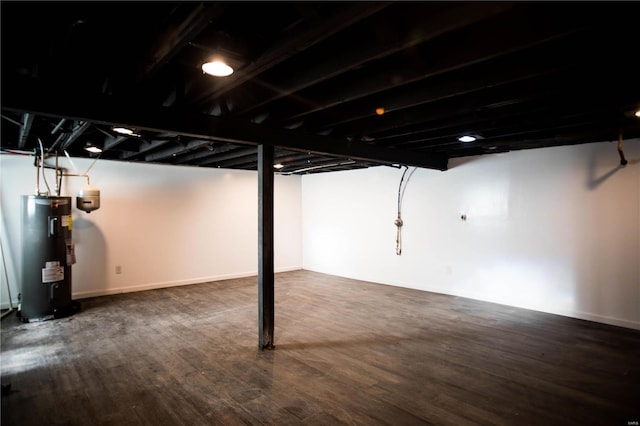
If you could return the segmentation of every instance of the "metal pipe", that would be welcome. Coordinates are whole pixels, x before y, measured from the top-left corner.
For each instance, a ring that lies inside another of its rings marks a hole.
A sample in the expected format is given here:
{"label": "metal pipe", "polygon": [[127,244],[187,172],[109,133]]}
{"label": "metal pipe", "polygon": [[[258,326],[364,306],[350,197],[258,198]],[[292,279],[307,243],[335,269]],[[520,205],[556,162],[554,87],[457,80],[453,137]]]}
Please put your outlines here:
{"label": "metal pipe", "polygon": [[59,122],[54,128],[51,133],[53,135],[59,131],[62,126],[66,121],[65,117],[64,119],[63,117]]}
{"label": "metal pipe", "polygon": [[39,182],[40,176],[40,172],[39,157],[37,153],[37,147],[35,151],[35,155],[34,166],[35,166],[37,171],[36,178],[36,195],[40,195],[40,186]]}
{"label": "metal pipe", "polygon": [[42,142],[39,137],[38,139],[39,145],[40,146],[41,158],[40,164],[42,168],[42,173],[43,181],[44,181],[47,188],[47,194],[48,196],[51,192],[50,188],[46,179],[46,176],[44,170],[44,151]]}
{"label": "metal pipe", "polygon": [[59,154],[58,156],[58,151],[56,151],[55,160],[55,166],[56,182],[55,184],[56,194],[59,198],[61,190],[60,185],[61,187],[61,179],[58,179],[58,167],[59,165],[58,160]]}
{"label": "metal pipe", "polygon": [[302,172],[319,169],[326,168],[348,165],[355,163],[355,161],[351,160],[347,161],[322,165],[312,166],[285,172],[280,173],[280,174],[285,175],[289,175]]}
{"label": "metal pipe", "polygon": [[90,180],[89,175],[85,174],[66,173],[64,173],[60,172],[59,175],[61,178],[62,176],[69,177],[82,177],[86,178],[87,182],[87,185],[90,185]]}

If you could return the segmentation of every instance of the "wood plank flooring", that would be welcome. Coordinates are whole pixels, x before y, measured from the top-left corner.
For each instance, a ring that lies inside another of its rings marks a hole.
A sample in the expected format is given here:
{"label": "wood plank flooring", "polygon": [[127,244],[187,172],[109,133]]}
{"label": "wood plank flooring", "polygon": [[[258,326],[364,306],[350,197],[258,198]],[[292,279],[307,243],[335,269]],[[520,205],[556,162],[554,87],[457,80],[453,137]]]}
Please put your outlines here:
{"label": "wood plank flooring", "polygon": [[81,300],[83,310],[72,317],[39,323],[22,324],[12,315],[2,320],[1,372],[3,385],[11,383],[11,391],[2,397],[2,425],[307,425],[463,425],[467,424],[526,425],[628,425],[640,422],[640,332],[632,330],[467,299],[369,283],[305,271],[276,274],[275,351],[258,352],[257,281],[255,277]]}

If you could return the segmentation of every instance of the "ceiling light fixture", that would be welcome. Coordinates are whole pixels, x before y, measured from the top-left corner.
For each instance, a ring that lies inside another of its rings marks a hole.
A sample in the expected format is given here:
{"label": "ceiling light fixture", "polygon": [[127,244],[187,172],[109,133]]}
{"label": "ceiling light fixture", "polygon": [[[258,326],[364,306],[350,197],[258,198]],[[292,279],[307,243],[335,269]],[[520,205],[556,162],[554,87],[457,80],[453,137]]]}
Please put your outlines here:
{"label": "ceiling light fixture", "polygon": [[103,150],[99,147],[92,144],[88,143],[85,147],[84,149],[89,152],[95,154],[102,153]]}
{"label": "ceiling light fixture", "polygon": [[638,110],[633,114],[637,117],[640,118],[640,109]]}
{"label": "ceiling light fixture", "polygon": [[377,107],[375,111],[377,115],[383,115],[385,113],[385,109],[383,107],[379,107],[378,109]]}
{"label": "ceiling light fixture", "polygon": [[234,71],[232,67],[228,65],[224,62],[219,60],[209,62],[202,64],[202,71],[207,74],[214,76],[221,77],[225,77],[231,75]]}
{"label": "ceiling light fixture", "polygon": [[457,139],[461,142],[465,143],[474,142],[477,138],[473,136],[469,135],[464,135],[460,137]]}
{"label": "ceiling light fixture", "polygon": [[122,127],[113,127],[112,130],[118,133],[126,135],[133,135],[134,133],[135,132],[131,129]]}
{"label": "ceiling light fixture", "polygon": [[278,170],[283,168],[284,166],[283,164],[279,163],[278,163],[273,166],[273,167]]}

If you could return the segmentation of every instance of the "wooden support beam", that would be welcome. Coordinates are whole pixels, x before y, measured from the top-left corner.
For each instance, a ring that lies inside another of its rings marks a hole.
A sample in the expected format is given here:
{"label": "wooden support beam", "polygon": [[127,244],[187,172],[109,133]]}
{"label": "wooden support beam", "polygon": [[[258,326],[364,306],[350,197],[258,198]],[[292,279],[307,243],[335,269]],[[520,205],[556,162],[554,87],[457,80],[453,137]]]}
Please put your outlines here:
{"label": "wooden support beam", "polygon": [[209,157],[194,163],[199,166],[202,166],[210,164],[219,163],[229,160],[236,159],[240,157],[244,157],[250,155],[256,155],[256,147],[250,147],[248,148],[235,148],[224,153]]}
{"label": "wooden support beam", "polygon": [[132,158],[143,154],[147,152],[152,151],[170,142],[170,140],[153,140],[149,142],[141,142],[138,151],[136,152],[123,153],[120,157],[120,159],[124,160]]}
{"label": "wooden support beam", "polygon": [[218,155],[234,150],[236,146],[232,144],[211,142],[207,148],[207,149],[202,148],[202,149],[193,151],[193,152],[185,154],[180,154],[173,162],[173,164],[181,164],[199,161],[211,156]]}
{"label": "wooden support beam", "polygon": [[224,6],[218,3],[199,3],[194,5],[190,13],[185,19],[180,22],[170,26],[167,31],[158,37],[155,41],[152,48],[147,52],[138,70],[137,74],[138,82],[152,75],[156,72],[179,52],[185,46],[199,35],[211,22],[211,21],[222,13]]}
{"label": "wooden support beam", "polygon": [[259,350],[269,350],[274,349],[274,241],[274,174],[273,170],[274,146],[262,144],[258,147],[258,181],[259,189],[258,203],[259,207],[258,218],[259,241],[258,254],[258,282],[259,304]]}
{"label": "wooden support beam", "polygon": [[160,151],[145,155],[145,161],[149,162],[152,161],[157,161],[161,160],[187,152],[201,147],[212,143],[208,140],[203,140],[195,139],[197,140],[192,140],[185,144],[181,145],[176,145],[169,148],[164,149]]}

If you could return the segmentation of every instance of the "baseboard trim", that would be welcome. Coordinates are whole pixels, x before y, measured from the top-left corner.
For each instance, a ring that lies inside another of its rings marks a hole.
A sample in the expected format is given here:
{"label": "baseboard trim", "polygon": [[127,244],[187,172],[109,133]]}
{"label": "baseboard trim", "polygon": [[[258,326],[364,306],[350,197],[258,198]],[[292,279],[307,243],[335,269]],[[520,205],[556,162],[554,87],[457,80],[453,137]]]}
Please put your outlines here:
{"label": "baseboard trim", "polygon": [[303,267],[303,270],[338,276],[346,278],[379,284],[412,289],[429,292],[448,295],[456,297],[462,297],[479,301],[504,305],[520,309],[526,309],[534,311],[594,322],[638,330],[640,330],[640,321],[635,321],[581,311],[574,310],[562,311],[543,310],[521,305],[507,304],[501,301],[485,298],[480,295],[471,292],[457,291],[451,291],[445,288],[419,288],[415,286],[374,281],[366,278],[343,275],[332,274],[319,269]]}
{"label": "baseboard trim", "polygon": [[[246,272],[220,275],[187,279],[137,285],[133,286],[126,286],[101,290],[78,292],[72,292],[72,299],[82,299],[117,294],[158,289],[165,288],[219,281],[257,276],[258,271],[248,271]],[[275,268],[275,273],[293,271],[302,269],[298,266],[283,267]]]}

